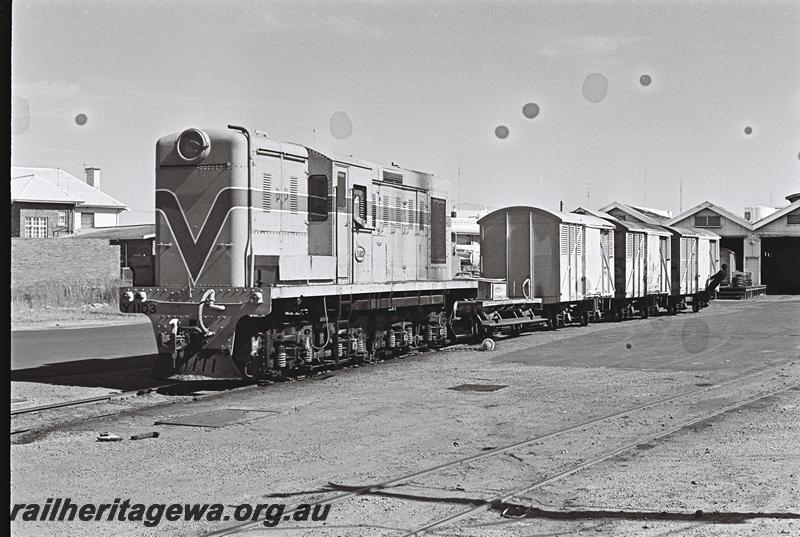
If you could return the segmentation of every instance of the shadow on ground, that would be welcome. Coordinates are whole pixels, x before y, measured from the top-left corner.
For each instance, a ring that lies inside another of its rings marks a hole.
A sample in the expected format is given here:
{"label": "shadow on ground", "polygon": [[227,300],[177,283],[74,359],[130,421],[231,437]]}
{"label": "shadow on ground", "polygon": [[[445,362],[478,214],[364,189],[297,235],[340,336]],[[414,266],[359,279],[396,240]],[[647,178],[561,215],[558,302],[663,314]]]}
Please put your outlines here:
{"label": "shadow on ground", "polygon": [[67,386],[92,387],[103,387],[125,391],[158,387],[166,382],[152,377],[152,369],[157,358],[155,354],[144,355],[111,359],[89,359],[55,363],[30,368],[13,370],[9,373],[11,381],[29,382]]}

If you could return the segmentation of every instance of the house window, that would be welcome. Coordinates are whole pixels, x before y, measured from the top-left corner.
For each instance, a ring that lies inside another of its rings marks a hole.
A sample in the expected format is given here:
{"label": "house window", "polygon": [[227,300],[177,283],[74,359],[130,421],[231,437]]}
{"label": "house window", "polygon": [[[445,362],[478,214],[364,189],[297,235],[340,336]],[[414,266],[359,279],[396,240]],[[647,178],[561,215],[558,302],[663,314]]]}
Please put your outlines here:
{"label": "house window", "polygon": [[95,227],[94,213],[81,213],[81,228],[86,229]]}
{"label": "house window", "polygon": [[58,227],[59,226],[66,226],[67,224],[67,215],[66,211],[58,211],[57,216]]}
{"label": "house window", "polygon": [[717,228],[721,227],[721,217],[719,216],[707,215],[709,216],[694,216],[694,227],[705,228]]}
{"label": "house window", "polygon": [[25,217],[25,238],[47,238],[48,221],[48,217]]}

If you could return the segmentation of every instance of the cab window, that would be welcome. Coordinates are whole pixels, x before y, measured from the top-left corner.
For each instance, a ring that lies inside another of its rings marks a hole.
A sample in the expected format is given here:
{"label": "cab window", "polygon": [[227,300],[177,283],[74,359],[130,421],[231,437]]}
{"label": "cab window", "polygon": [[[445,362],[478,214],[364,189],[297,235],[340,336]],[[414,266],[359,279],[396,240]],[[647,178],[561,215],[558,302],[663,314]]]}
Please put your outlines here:
{"label": "cab window", "polygon": [[308,178],[308,215],[309,221],[326,221],[328,218],[328,179],[326,175],[310,175]]}

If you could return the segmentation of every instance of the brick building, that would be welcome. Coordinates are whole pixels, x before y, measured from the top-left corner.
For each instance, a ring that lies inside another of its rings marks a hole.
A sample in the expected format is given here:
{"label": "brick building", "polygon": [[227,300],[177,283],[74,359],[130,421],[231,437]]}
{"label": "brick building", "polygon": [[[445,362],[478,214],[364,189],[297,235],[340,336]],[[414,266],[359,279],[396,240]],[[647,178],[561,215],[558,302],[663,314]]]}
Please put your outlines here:
{"label": "brick building", "polygon": [[123,203],[100,190],[100,170],[96,168],[86,168],[86,177],[83,181],[63,170],[55,168],[12,167],[10,183],[11,197],[11,236],[23,238],[43,238],[70,235],[82,229],[114,226],[118,225],[118,214],[127,209]]}
{"label": "brick building", "polygon": [[73,238],[92,240],[103,239],[113,246],[119,246],[120,258],[120,266],[124,273],[127,268],[131,273],[129,278],[134,286],[155,286],[155,224],[141,224],[139,225],[117,226],[87,230],[83,230],[73,236]]}

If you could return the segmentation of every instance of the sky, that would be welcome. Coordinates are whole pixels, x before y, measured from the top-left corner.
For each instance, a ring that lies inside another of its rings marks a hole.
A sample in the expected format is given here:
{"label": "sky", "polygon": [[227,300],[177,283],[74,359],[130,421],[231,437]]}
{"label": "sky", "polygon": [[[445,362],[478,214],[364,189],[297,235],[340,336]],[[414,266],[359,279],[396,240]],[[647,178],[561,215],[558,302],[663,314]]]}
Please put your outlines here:
{"label": "sky", "polygon": [[451,179],[451,198],[466,208],[521,204],[553,209],[586,206],[596,209],[614,201],[680,212],[708,200],[742,216],[745,205],[786,206],[785,195],[800,191],[800,2],[622,1],[353,1],[159,0],[19,0],[12,5],[12,166],[59,167],[81,178],[87,165],[102,168],[102,189],[131,207],[121,218],[123,225],[154,221],[154,149],[157,138],[192,127],[221,129],[232,123],[267,132],[271,138],[374,161],[431,172]]}

